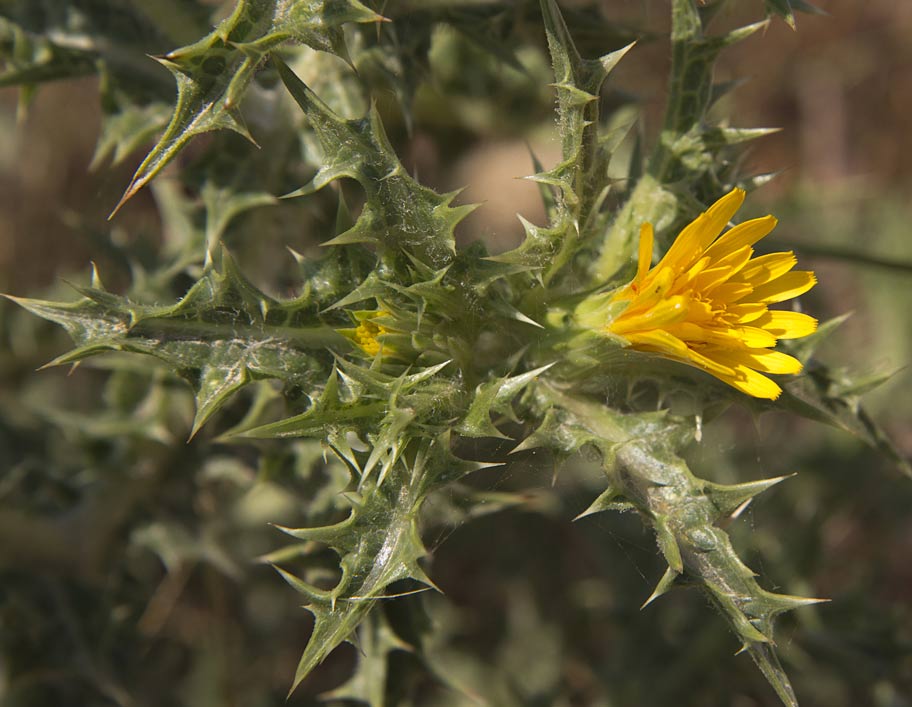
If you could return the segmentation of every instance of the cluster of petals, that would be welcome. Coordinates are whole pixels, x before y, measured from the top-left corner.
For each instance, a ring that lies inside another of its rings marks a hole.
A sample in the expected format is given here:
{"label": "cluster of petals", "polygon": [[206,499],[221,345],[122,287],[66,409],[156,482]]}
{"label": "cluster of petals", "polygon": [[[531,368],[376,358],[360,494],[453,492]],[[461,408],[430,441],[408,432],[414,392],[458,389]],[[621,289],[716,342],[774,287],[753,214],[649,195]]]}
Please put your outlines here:
{"label": "cluster of petals", "polygon": [[357,328],[345,331],[350,333],[353,340],[364,352],[371,356],[375,356],[380,352],[383,347],[379,339],[381,335],[389,333],[390,330],[374,321],[375,318],[388,316],[389,312],[382,310],[378,310],[374,312],[361,313],[359,324]]}
{"label": "cluster of petals", "polygon": [[817,283],[813,272],[793,270],[797,262],[793,252],[779,252],[754,257],[753,245],[772,231],[778,221],[771,215],[743,222],[722,233],[742,203],[746,192],[735,188],[683,229],[662,259],[651,269],[654,233],[651,223],[641,227],[637,275],[614,295],[613,302],[627,302],[627,307],[606,326],[611,333],[626,340],[632,348],[656,353],[697,367],[741,391],[757,398],[776,399],[782,391],[779,385],[763,374],[795,374],[801,371],[801,363],[793,357],[774,349],[779,339],[797,339],[816,331],[816,319],[795,311],[769,309],[769,306],[802,295]]}

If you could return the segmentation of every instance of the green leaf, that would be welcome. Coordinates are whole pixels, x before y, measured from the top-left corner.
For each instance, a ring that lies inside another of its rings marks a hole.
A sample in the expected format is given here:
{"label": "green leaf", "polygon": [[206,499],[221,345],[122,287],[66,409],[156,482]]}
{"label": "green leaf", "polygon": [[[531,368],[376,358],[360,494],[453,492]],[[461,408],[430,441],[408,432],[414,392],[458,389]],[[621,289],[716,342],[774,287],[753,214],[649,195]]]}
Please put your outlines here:
{"label": "green leaf", "polygon": [[[254,428],[243,433],[245,437],[272,438],[307,436],[325,437],[338,454],[349,462],[359,474],[363,485],[376,467],[377,471],[381,484],[407,449],[414,432],[412,426],[429,429],[428,415],[437,417],[459,397],[459,391],[453,383],[437,379],[436,374],[450,364],[446,362],[412,373],[408,371],[395,378],[351,362],[340,359],[319,398],[315,399],[306,412],[288,419]],[[352,439],[369,441],[369,452],[358,454],[354,453]],[[448,429],[449,425],[436,423],[440,432]]]}
{"label": "green leaf", "polygon": [[366,203],[358,219],[351,228],[324,245],[368,243],[381,247],[381,253],[407,253],[428,265],[438,268],[450,263],[455,253],[454,230],[457,224],[473,210],[474,206],[449,206],[459,192],[441,195],[421,185],[409,176],[395,154],[384,132],[376,109],[372,108],[367,117],[357,120],[343,120],[322,101],[280,60],[275,58],[275,63],[283,81],[311,124],[324,151],[323,165],[309,184],[287,195],[291,197],[314,193],[336,179],[347,177],[357,180],[366,192]]}
{"label": "green leaf", "polygon": [[386,591],[390,584],[408,579],[434,587],[417,562],[426,554],[417,526],[421,504],[431,491],[476,469],[478,465],[458,460],[450,454],[448,436],[422,440],[409,460],[400,460],[391,471],[387,482],[381,485],[376,479],[362,485],[357,495],[352,497],[353,505],[348,519],[334,525],[315,528],[282,529],[301,541],[322,543],[339,554],[342,577],[332,590],[321,590],[280,569],[282,576],[309,600],[308,608],[315,616],[315,627],[297,669],[292,690],[338,645],[349,638],[378,600],[387,598]]}
{"label": "green leaf", "polygon": [[404,651],[411,652],[411,646],[399,638],[382,613],[375,612],[370,614],[357,630],[358,662],[353,674],[345,683],[334,689],[321,695],[321,699],[328,700],[357,701],[375,707],[381,707],[387,703],[386,698],[390,676],[389,664],[390,654],[395,651]]}
{"label": "green leaf", "polygon": [[786,384],[782,395],[777,402],[777,407],[794,412],[804,417],[827,424],[850,433],[893,461],[901,472],[912,479],[912,462],[902,454],[879,424],[871,418],[860,402],[860,394],[884,382],[891,375],[878,375],[858,380],[842,372],[834,371],[818,362],[811,362],[804,374],[793,379]]}
{"label": "green leaf", "polygon": [[504,377],[478,386],[471,404],[463,419],[456,428],[459,433],[468,437],[491,437],[509,439],[494,426],[491,420],[491,413],[512,413],[511,404],[516,395],[531,382],[554,365],[550,364],[513,377]]}
{"label": "green leaf", "polygon": [[812,14],[827,14],[822,10],[804,0],[765,0],[767,11],[771,14],[775,14],[781,16],[792,29],[796,29],[796,23],[794,15],[794,11],[800,11]]}
{"label": "green leaf", "polygon": [[277,378],[288,384],[310,386],[327,378],[331,367],[327,347],[349,348],[348,342],[320,319],[308,297],[281,303],[266,296],[245,280],[226,252],[218,268],[213,264],[180,302],[170,306],[145,306],[97,288],[78,288],[84,298],[70,304],[11,298],[25,308],[64,327],[78,347],[54,360],[50,365],[73,363],[105,351],[122,351],[152,355],[164,361],[175,372],[188,380],[196,393],[197,409],[193,435],[233,394],[256,379]]}
{"label": "green leaf", "polygon": [[229,129],[249,138],[249,134],[239,112],[239,105],[258,66],[275,48],[290,40],[301,42],[313,48],[345,56],[341,25],[348,22],[377,22],[383,18],[356,0],[239,0],[234,12],[217,26],[211,34],[195,43],[170,52],[157,60],[173,74],[177,86],[177,101],[171,120],[164,133],[136,171],[114,213],[173,159],[194,136],[218,129]]}
{"label": "green leaf", "polygon": [[526,237],[518,249],[497,257],[498,261],[528,265],[544,270],[542,276],[546,285],[569,263],[590,230],[597,231],[600,226],[596,216],[606,195],[607,169],[612,143],[599,138],[599,96],[606,78],[633,45],[629,44],[597,59],[584,59],[580,56],[555,0],[540,0],[548,45],[552,61],[562,155],[561,163],[547,171],[540,171],[529,179],[556,191],[556,202],[547,228],[541,228],[523,220]]}
{"label": "green leaf", "polygon": [[823,600],[776,595],[761,588],[755,579],[755,575],[738,557],[727,534],[715,523],[737,505],[779,481],[774,479],[731,487],[722,487],[697,478],[677,453],[692,435],[692,425],[687,420],[649,414],[622,414],[595,401],[559,392],[547,385],[538,388],[544,400],[563,409],[563,427],[573,427],[574,445],[584,440],[602,451],[609,490],[599,498],[609,502],[619,494],[636,508],[645,522],[653,527],[659,547],[670,567],[647,604],[669,589],[679,575],[699,585],[726,620],[785,705],[798,707],[794,692],[773,648],[773,621],[780,613]]}

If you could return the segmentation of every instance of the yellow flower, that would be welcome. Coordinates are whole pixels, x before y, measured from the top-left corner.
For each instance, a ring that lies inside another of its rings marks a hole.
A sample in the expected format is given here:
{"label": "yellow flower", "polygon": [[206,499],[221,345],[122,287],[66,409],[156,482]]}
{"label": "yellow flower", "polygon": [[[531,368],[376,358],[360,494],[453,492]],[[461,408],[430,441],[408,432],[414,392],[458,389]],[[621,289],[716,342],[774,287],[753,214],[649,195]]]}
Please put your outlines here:
{"label": "yellow flower", "polygon": [[366,353],[371,356],[376,356],[383,346],[377,338],[382,335],[389,333],[390,330],[374,321],[375,318],[389,316],[389,312],[385,310],[378,310],[374,311],[360,311],[354,313],[359,323],[358,328],[338,330],[348,337]]}
{"label": "yellow flower", "polygon": [[660,262],[650,270],[654,235],[651,223],[641,226],[637,275],[614,295],[612,301],[628,303],[625,309],[606,326],[609,332],[626,340],[633,349],[653,352],[698,367],[746,394],[759,398],[777,399],[782,388],[762,373],[795,374],[803,368],[797,359],[773,349],[779,339],[801,338],[815,331],[818,322],[810,316],[793,311],[771,310],[767,306],[802,295],[817,283],[813,271],[792,271],[798,260],[791,251],[753,257],[752,245],[771,232],[778,221],[771,215],[743,222],[720,234],[743,202],[745,191],[735,188],[683,229]]}

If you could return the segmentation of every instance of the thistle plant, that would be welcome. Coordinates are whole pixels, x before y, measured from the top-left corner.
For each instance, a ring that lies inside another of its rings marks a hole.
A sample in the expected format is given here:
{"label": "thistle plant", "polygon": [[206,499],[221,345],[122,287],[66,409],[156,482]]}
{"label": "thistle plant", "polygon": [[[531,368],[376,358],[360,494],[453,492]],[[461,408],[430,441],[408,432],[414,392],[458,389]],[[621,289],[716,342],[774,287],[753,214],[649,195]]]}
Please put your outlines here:
{"label": "thistle plant", "polygon": [[[784,705],[799,704],[777,653],[774,623],[778,615],[822,600],[774,592],[739,557],[725,527],[754,497],[788,477],[716,483],[712,469],[691,469],[685,453],[700,442],[701,425],[735,405],[758,413],[780,410],[837,426],[895,457],[895,451],[857,402],[856,390],[815,359],[816,346],[839,322],[818,323],[796,300],[816,283],[789,252],[758,253],[777,221],[772,216],[738,221],[737,210],[769,176],[743,172],[741,146],[770,131],[730,127],[709,117],[724,88],[712,83],[718,54],[764,28],[771,19],[717,34],[709,26],[722,1],[671,0],[671,69],[664,123],[651,144],[605,109],[611,74],[636,47],[627,33],[607,25],[583,50],[574,40],[588,22],[549,0],[540,3],[374,2],[351,0],[239,0],[208,35],[162,53],[158,46],[205,24],[206,8],[199,2],[116,3],[32,0],[1,4],[5,84],[20,84],[26,96],[41,81],[98,73],[105,113],[95,163],[121,162],[152,137],[156,140],[113,209],[114,224],[140,189],[153,188],[170,235],[152,263],[131,258],[133,278],[125,293],[106,290],[98,270],[71,302],[10,297],[23,308],[64,328],[75,344],[48,366],[110,361],[112,380],[143,380],[142,405],[108,412],[138,421],[126,436],[166,438],[176,423],[156,401],[172,395],[178,378],[193,391],[194,414],[184,434],[216,453],[267,459],[319,448],[341,481],[331,495],[303,499],[308,526],[279,528],[287,543],[264,555],[315,619],[296,672],[287,676],[292,691],[340,645],[358,635],[365,654],[360,671],[335,696],[384,705],[388,674],[367,664],[402,642],[378,617],[381,608],[423,589],[436,589],[426,546],[427,528],[445,523],[438,502],[484,469],[497,470],[537,449],[565,468],[594,453],[603,474],[602,488],[579,517],[630,509],[652,534],[667,567],[645,605],[681,584],[701,589]],[[433,71],[431,52],[444,26],[485,62],[526,72],[515,47],[545,39],[550,60],[561,155],[557,164],[527,177],[539,185],[547,222],[522,221],[526,236],[515,249],[491,255],[479,243],[457,248],[455,232],[477,206],[423,185],[398,156],[382,115],[404,132],[422,120],[414,111],[417,92]],[[324,215],[310,224],[321,253],[295,256],[295,294],[255,285],[231,252],[257,249],[256,214],[296,205]],[[192,196],[166,186],[195,136],[217,132],[184,173]],[[797,0],[767,0],[756,8],[794,24],[793,10],[813,9]],[[236,145],[224,130],[264,145],[233,162],[225,158]],[[609,177],[611,158],[633,145],[627,179]],[[177,94],[145,62],[152,53],[176,80]],[[469,492],[463,521],[486,501]],[[336,573],[326,582],[325,550],[337,560]],[[409,647],[421,656],[422,639]]]}

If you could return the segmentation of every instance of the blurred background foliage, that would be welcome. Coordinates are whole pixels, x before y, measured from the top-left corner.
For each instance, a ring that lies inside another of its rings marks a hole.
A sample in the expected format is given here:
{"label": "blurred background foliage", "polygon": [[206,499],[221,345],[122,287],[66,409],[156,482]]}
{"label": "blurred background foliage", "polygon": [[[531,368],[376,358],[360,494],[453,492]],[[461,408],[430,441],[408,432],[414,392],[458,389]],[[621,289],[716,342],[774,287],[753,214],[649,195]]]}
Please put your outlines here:
{"label": "blurred background foliage", "polygon": [[[270,523],[304,527],[338,518],[348,475],[314,443],[240,445],[219,439],[250,406],[269,406],[275,394],[266,384],[227,407],[213,427],[186,443],[194,413],[190,391],[152,362],[110,356],[74,370],[33,371],[68,348],[64,332],[0,300],[0,701],[5,705],[281,705],[311,623],[296,597],[258,557],[283,545]],[[663,567],[653,542],[634,517],[605,514],[570,523],[596,493],[598,474],[581,459],[558,470],[551,459],[531,453],[506,469],[482,472],[432,503],[425,523],[433,577],[448,599],[423,593],[376,612],[360,634],[359,649],[344,645],[289,700],[290,706],[372,699],[374,704],[758,707],[779,703],[747,658],[730,658],[737,645],[696,592],[680,591],[639,612]],[[886,381],[867,397],[868,407],[907,458],[912,454],[912,400],[908,367],[912,354],[912,131],[912,4],[889,0],[819,0],[829,16],[801,15],[796,33],[780,20],[723,55],[717,79],[750,79],[717,108],[739,126],[782,126],[752,148],[749,171],[783,171],[748,200],[751,215],[774,212],[781,220],[770,248],[793,247],[821,280],[803,306],[821,319],[855,312],[828,342],[834,361]],[[92,259],[110,289],[162,300],[181,296],[206,240],[220,236],[256,285],[282,296],[294,292],[299,265],[286,248],[309,255],[334,231],[336,198],[329,194],[248,210],[221,230],[205,222],[206,201],[243,193],[253,208],[305,182],[310,144],[296,135],[288,104],[269,69],[259,74],[243,113],[262,150],[229,133],[201,137],[149,188],[140,192],[110,223],[106,219],[143,155],[129,150],[116,165],[95,152],[97,137],[117,107],[117,87],[74,59],[72,75],[40,85],[25,108],[15,88],[0,90],[0,291],[67,300],[67,282],[87,282]],[[786,618],[779,632],[783,656],[803,705],[908,707],[912,700],[912,485],[890,462],[843,433],[789,417],[735,411],[707,425],[691,462],[709,479],[726,482],[800,472],[765,495],[729,528],[750,564],[783,591],[833,599]],[[487,37],[461,31],[457,12],[445,24],[416,10],[392,40],[415,65],[395,67],[369,26],[346,31],[353,60],[371,96],[345,89],[352,76],[342,61],[303,48],[288,51],[299,76],[339,112],[353,118],[375,100],[401,161],[423,182],[441,191],[469,185],[461,201],[486,203],[461,226],[463,242],[481,235],[495,253],[517,244],[522,232],[515,211],[540,224],[543,211],[535,185],[515,178],[533,172],[529,146],[546,166],[560,153],[537,4],[513,3],[486,21]],[[647,139],[657,132],[668,74],[667,1],[567,2],[561,3],[581,51],[590,56],[639,38],[602,101],[620,125],[636,116]],[[220,3],[161,2],[199,10],[142,38],[142,53],[160,54],[204,34]],[[160,129],[173,93],[170,75],[149,59],[146,124]],[[729,2],[716,22],[735,27],[757,16],[755,3]],[[155,279],[155,263],[172,262],[172,277]],[[487,3],[466,3],[468,11],[488,12]]]}

